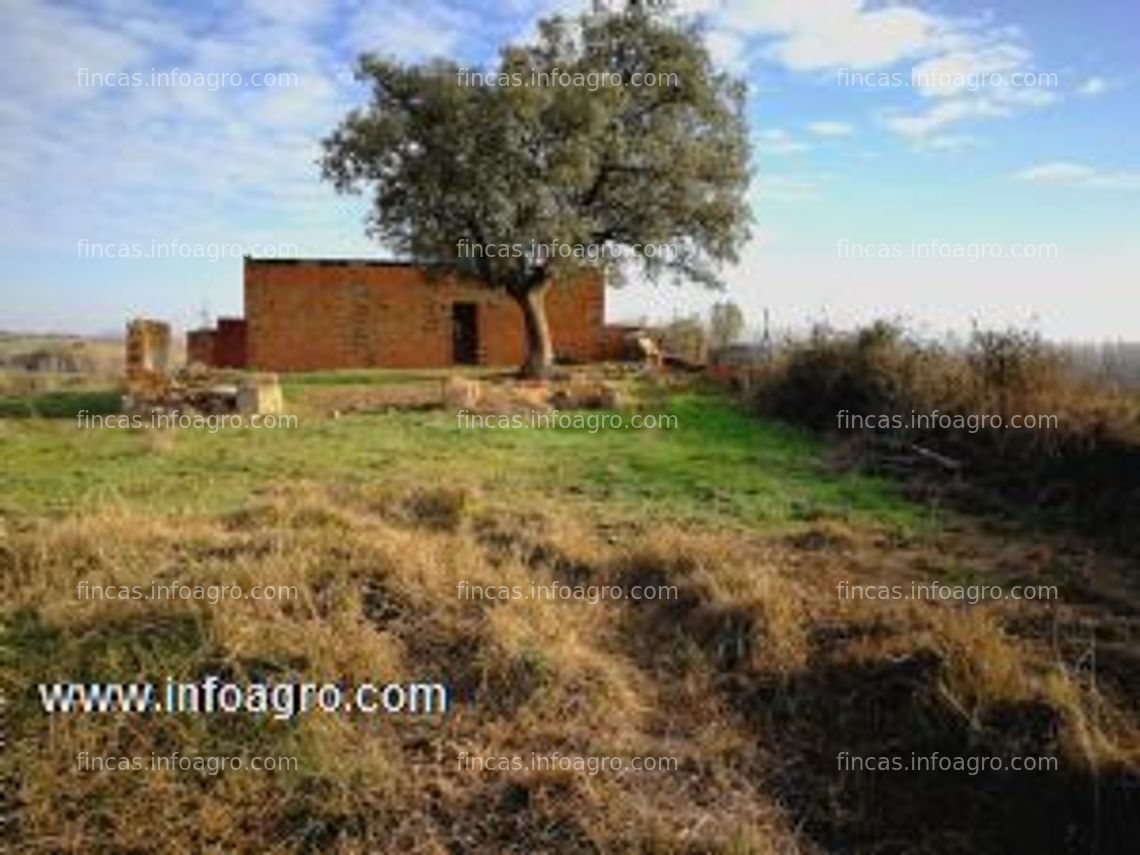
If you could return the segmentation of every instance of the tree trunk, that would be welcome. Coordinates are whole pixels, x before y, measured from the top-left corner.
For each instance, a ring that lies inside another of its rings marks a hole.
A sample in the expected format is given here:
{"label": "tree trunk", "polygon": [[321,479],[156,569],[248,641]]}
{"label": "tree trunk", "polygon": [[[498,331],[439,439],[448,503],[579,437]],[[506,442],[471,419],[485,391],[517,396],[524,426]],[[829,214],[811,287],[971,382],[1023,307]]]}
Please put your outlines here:
{"label": "tree trunk", "polygon": [[544,302],[549,283],[544,281],[514,296],[523,313],[527,347],[527,357],[520,369],[520,375],[525,378],[541,379],[547,376],[553,364],[553,347]]}

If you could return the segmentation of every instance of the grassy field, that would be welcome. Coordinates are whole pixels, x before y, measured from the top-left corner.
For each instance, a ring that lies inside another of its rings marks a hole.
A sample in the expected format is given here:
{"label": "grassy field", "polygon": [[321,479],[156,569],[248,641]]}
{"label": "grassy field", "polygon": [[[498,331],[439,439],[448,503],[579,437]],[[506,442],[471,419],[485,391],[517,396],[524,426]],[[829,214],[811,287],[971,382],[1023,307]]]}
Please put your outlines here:
{"label": "grassy field", "polygon": [[[726,397],[698,386],[637,388],[631,406],[678,417],[675,430],[466,430],[443,409],[344,411],[327,390],[354,401],[363,390],[437,380],[384,373],[297,378],[285,385],[296,428],[152,431],[78,428],[73,413],[93,405],[81,395],[0,400],[0,579],[2,646],[14,852],[598,852],[691,853],[898,852],[1129,852],[1137,830],[1138,709],[1134,566],[1094,545],[917,503],[896,484],[841,467],[834,447],[808,433],[745,413]],[[200,679],[213,673],[231,680],[439,680],[451,689],[449,711],[427,717],[313,713],[284,721],[248,715],[46,715],[34,686],[45,681]],[[839,582],[899,584],[915,581],[1056,585],[1053,603],[852,601],[836,597]],[[1059,764],[1049,772],[856,773],[836,766],[841,751],[857,755],[1048,756]],[[97,755],[270,755],[297,758],[290,772],[76,771],[82,751]],[[147,586],[153,582],[288,585],[298,593],[289,600],[173,601],[79,599],[77,584]],[[665,587],[675,595],[662,600],[464,599],[459,584],[528,587],[554,584]],[[672,769],[624,774],[544,769],[473,770],[470,758],[554,754],[564,757],[672,758]],[[1096,668],[1087,667],[1090,638],[1097,644]]]}
{"label": "grassy field", "polygon": [[[334,419],[300,416],[295,428],[162,431],[80,427],[77,413],[102,414],[114,409],[113,394],[60,393],[0,401],[0,414],[40,412],[45,418],[12,419],[5,425],[4,442],[11,471],[0,501],[7,512],[70,509],[100,500],[169,511],[231,509],[284,481],[321,486],[387,485],[397,490],[437,484],[494,496],[515,496],[519,505],[538,503],[630,517],[649,513],[661,519],[719,518],[763,527],[822,517],[876,519],[907,526],[916,523],[916,509],[901,500],[890,484],[867,477],[829,472],[821,460],[822,444],[805,432],[752,419],[722,398],[690,393],[669,399],[659,413],[677,416],[677,430],[555,429],[493,430],[465,429],[456,414],[442,410],[355,415]],[[303,388],[329,384],[328,376],[286,384],[293,400],[303,399]],[[415,382],[383,375],[367,378],[368,383]]]}

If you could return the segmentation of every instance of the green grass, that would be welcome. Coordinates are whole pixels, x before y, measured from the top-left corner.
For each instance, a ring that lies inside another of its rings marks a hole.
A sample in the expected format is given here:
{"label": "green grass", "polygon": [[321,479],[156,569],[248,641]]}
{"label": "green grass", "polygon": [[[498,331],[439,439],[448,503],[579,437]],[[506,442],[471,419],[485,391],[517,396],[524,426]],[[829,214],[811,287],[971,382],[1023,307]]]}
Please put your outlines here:
{"label": "green grass", "polygon": [[732,520],[747,524],[778,524],[825,517],[868,518],[909,526],[918,519],[918,510],[901,499],[886,481],[832,472],[822,462],[827,445],[799,430],[745,415],[722,398],[702,393],[673,397],[663,408],[678,418],[676,430],[566,429],[460,429],[456,414],[440,411],[355,415],[336,420],[305,419],[294,429],[259,430],[243,429],[169,431],[161,438],[137,429],[80,429],[75,421],[9,420],[0,435],[7,473],[0,486],[0,511],[12,513],[70,509],[89,501],[115,501],[173,512],[240,508],[252,496],[282,483],[395,488],[457,486],[524,508],[534,503],[557,502],[610,516]]}
{"label": "green grass", "polygon": [[114,390],[79,390],[75,391],[55,391],[13,396],[0,396],[0,418],[22,418],[75,419],[83,412],[93,415],[105,415],[119,413],[121,404],[121,393]]}
{"label": "green grass", "polygon": [[429,381],[440,381],[459,372],[465,376],[478,377],[504,373],[503,369],[486,369],[472,368],[458,372],[455,368],[414,370],[381,369],[329,371],[279,375],[283,386],[299,389],[315,386],[377,386],[411,384]]}
{"label": "green grass", "polygon": [[[1055,678],[1056,624],[988,610],[915,603],[844,605],[832,588],[837,573],[897,580],[944,562],[948,576],[1020,567],[1035,579],[1038,541],[969,533],[970,541],[931,538],[914,549],[853,529],[851,544],[817,548],[780,535],[820,517],[927,530],[928,519],[884,481],[834,471],[827,442],[793,427],[753,417],[712,391],[666,394],[669,378],[630,390],[647,412],[676,416],[677,430],[464,430],[455,413],[424,409],[304,418],[295,430],[153,431],[81,428],[74,419],[0,418],[0,678],[10,699],[5,723],[19,794],[12,847],[29,853],[178,851],[387,852],[393,840],[423,841],[423,851],[546,851],[557,848],[650,852],[786,851],[847,840],[856,828],[871,848],[928,827],[915,851],[936,851],[949,839],[993,853],[992,829],[971,822],[1001,779],[979,789],[969,778],[952,794],[962,809],[947,819],[945,784],[899,785],[896,814],[881,820],[883,799],[828,760],[847,740],[878,754],[965,744],[977,730],[991,754],[1058,752],[1063,779],[1022,793],[1022,802],[1060,804],[1102,770],[1107,803],[1124,816],[1132,718],[1114,695]],[[235,681],[361,684],[364,680],[442,680],[455,703],[446,718],[299,715],[288,721],[245,715],[48,716],[35,684],[56,681],[199,681],[210,675]],[[683,764],[676,776],[574,776],[558,770],[484,774],[458,768],[453,754],[464,746],[596,755],[674,756]],[[120,586],[162,581],[295,585],[296,601],[152,602],[80,601],[78,582]],[[647,582],[677,587],[673,602],[469,601],[456,593],[461,578],[483,587],[572,579],[603,586]],[[295,773],[75,773],[81,751],[93,756],[296,757]],[[1049,726],[1026,731],[1011,725],[1027,708]],[[1070,559],[1085,579],[1094,556],[1080,548]],[[1062,833],[1087,820],[1080,810],[1057,819]],[[316,409],[302,388],[289,400],[301,413]],[[965,698],[979,721],[972,731],[956,698]],[[763,771],[795,769],[790,787]],[[898,674],[921,704],[898,698]],[[162,519],[179,511],[206,513],[204,519]],[[100,513],[108,501],[138,513]],[[425,808],[425,774],[435,793]],[[845,526],[822,526],[842,540]]]}

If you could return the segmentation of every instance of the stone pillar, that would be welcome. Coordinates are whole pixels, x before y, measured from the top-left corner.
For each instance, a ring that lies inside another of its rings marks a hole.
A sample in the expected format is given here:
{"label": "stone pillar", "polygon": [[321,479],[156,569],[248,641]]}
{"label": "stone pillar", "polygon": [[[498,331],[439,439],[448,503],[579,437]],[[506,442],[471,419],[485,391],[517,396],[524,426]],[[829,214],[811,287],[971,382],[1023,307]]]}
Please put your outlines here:
{"label": "stone pillar", "polygon": [[126,353],[125,376],[128,396],[134,399],[160,397],[169,384],[168,371],[170,361],[171,339],[170,326],[163,322],[139,318],[128,322],[126,333]]}

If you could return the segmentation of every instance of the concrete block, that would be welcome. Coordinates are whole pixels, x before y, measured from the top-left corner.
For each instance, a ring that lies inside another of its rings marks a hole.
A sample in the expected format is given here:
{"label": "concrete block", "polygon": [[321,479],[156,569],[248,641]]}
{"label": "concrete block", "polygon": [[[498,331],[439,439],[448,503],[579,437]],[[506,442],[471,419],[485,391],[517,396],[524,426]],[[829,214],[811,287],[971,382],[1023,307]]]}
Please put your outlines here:
{"label": "concrete block", "polygon": [[237,391],[237,410],[241,415],[266,414],[280,414],[284,408],[283,396],[276,374],[260,374],[249,376],[243,379]]}

